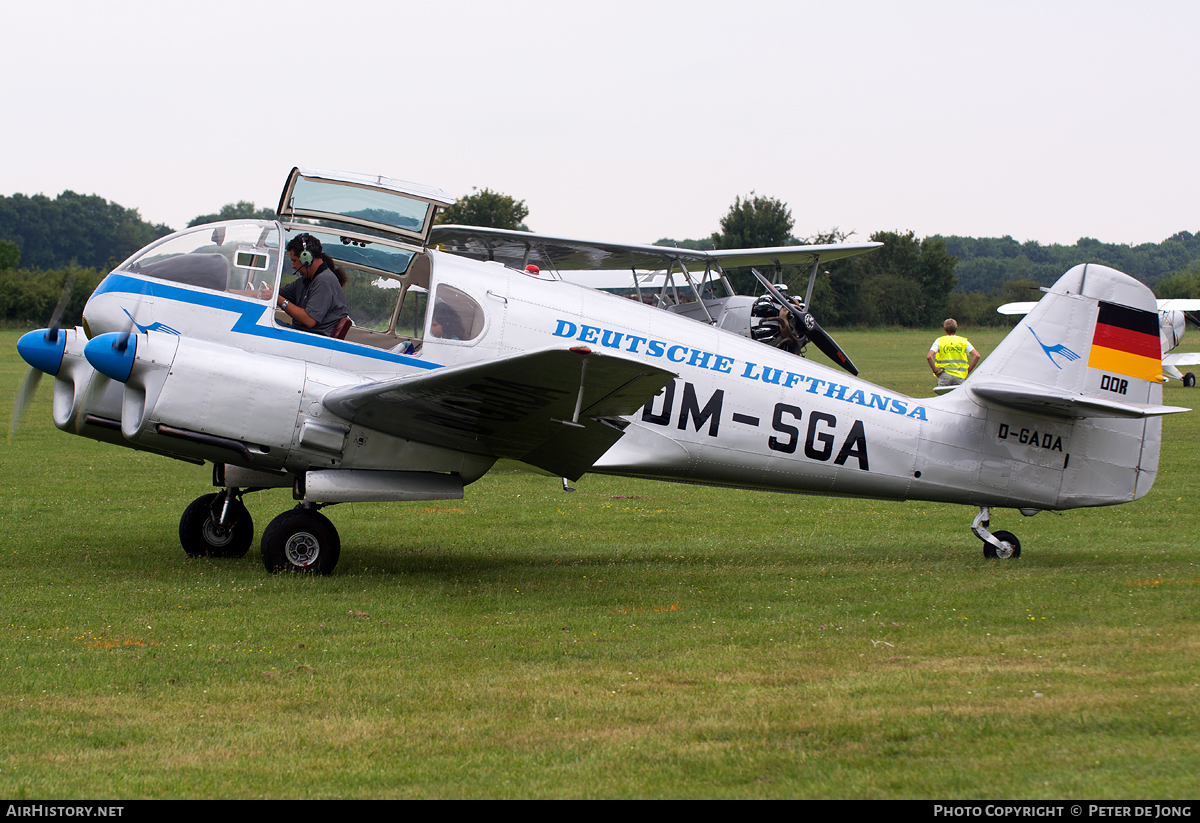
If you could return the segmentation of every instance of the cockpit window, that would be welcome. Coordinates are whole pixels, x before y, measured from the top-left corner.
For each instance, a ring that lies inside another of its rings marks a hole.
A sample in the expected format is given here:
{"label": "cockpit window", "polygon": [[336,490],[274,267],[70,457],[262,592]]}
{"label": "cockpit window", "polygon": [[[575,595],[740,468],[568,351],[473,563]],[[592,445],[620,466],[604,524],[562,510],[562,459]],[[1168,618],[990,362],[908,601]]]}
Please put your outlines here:
{"label": "cockpit window", "polygon": [[348,311],[356,327],[376,332],[389,332],[397,303],[403,284],[402,280],[362,270],[344,263],[341,267],[348,277],[343,289]]}
{"label": "cockpit window", "polygon": [[301,233],[311,234],[321,242],[324,252],[340,262],[367,270],[373,269],[383,273],[401,275],[406,272],[416,252],[413,247],[386,240],[378,240],[357,232],[339,232],[328,227],[304,224],[290,224],[286,227],[287,237],[286,242]]}
{"label": "cockpit window", "polygon": [[395,229],[414,234],[422,234],[434,205],[399,193],[369,189],[299,177],[293,189],[293,207],[298,214],[305,211],[333,217],[340,216],[389,229]]}
{"label": "cockpit window", "polygon": [[251,295],[275,283],[279,263],[281,226],[273,221],[236,221],[203,226],[171,235],[123,263],[118,270],[216,291],[228,291]]}
{"label": "cockpit window", "polygon": [[430,336],[435,338],[466,341],[474,339],[482,333],[485,319],[482,309],[476,301],[464,292],[451,286],[443,284],[437,286],[430,322]]}

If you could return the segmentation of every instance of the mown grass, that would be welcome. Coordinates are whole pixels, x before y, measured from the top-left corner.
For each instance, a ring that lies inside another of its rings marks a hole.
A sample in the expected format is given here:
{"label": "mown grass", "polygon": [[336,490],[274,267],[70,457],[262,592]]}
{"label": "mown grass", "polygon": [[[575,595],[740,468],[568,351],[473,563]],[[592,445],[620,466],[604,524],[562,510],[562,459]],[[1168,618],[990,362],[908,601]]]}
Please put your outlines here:
{"label": "mown grass", "polygon": [[[763,494],[589,476],[567,495],[554,479],[502,467],[467,489],[466,499],[432,504],[344,505],[327,510],[343,536],[343,556],[334,577],[268,576],[254,551],[241,561],[186,559],[177,542],[178,517],[189,500],[209,490],[209,470],[110,447],[57,432],[50,423],[46,380],[17,439],[0,453],[0,795],[12,798],[269,797],[1194,798],[1200,752],[1196,744],[1198,683],[1197,414],[1170,416],[1159,480],[1150,494],[1133,505],[1026,518],[1002,509],[993,524],[1017,532],[1025,554],[1015,562],[986,561],[968,527],[975,512],[965,507]],[[929,393],[924,353],[935,332],[853,331],[836,335],[865,374],[899,391]],[[288,493],[273,490],[246,497],[258,529],[291,504]],[[14,392],[24,368],[13,351],[17,333],[0,331],[0,384]],[[1200,394],[1171,385],[1166,402],[1186,405]],[[1002,334],[969,335],[986,354]]]}

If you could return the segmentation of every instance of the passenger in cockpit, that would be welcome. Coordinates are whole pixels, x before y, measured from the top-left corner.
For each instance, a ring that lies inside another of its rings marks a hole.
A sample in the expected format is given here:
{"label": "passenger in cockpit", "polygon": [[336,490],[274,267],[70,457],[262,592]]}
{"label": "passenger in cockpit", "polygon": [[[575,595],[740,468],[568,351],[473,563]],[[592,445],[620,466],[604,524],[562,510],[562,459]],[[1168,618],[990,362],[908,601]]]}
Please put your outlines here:
{"label": "passenger in cockpit", "polygon": [[439,299],[435,304],[433,315],[430,325],[430,335],[435,338],[454,340],[462,340],[465,336],[462,322],[458,314],[447,304]]}
{"label": "passenger in cockpit", "polygon": [[327,336],[331,335],[339,320],[349,315],[343,289],[348,277],[322,249],[320,241],[306,232],[292,239],[285,247],[294,270],[301,275],[298,279],[282,287],[276,299],[277,306],[291,318],[293,327]]}

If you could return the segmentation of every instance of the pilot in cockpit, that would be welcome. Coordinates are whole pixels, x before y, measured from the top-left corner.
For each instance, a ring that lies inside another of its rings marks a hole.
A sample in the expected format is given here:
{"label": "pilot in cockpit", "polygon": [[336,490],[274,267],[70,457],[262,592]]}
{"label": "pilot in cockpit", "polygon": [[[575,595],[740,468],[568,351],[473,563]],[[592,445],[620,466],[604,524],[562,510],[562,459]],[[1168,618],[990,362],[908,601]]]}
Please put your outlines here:
{"label": "pilot in cockpit", "polygon": [[[280,289],[275,303],[291,320],[294,328],[329,336],[342,318],[349,315],[343,287],[347,281],[347,275],[322,249],[321,242],[310,234],[304,233],[293,238],[285,247],[293,269],[300,277]],[[270,297],[270,287],[259,293],[264,299]]]}

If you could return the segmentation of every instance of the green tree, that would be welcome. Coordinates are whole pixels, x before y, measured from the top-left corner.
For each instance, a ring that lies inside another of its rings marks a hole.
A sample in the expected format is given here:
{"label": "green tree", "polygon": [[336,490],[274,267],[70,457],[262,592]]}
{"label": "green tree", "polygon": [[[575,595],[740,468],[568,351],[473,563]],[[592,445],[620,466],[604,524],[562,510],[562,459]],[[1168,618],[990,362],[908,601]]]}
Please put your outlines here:
{"label": "green tree", "polygon": [[954,287],[956,258],[947,252],[945,242],[940,238],[916,239],[911,231],[904,234],[893,232],[876,232],[871,237],[872,241],[884,243],[883,247],[872,252],[830,264],[828,279],[820,276],[814,295],[814,313],[826,325],[897,325],[923,327],[936,326],[946,317],[950,293]]}
{"label": "green tree", "polygon": [[201,215],[194,218],[187,224],[187,228],[214,222],[237,219],[261,219],[272,220],[276,218],[276,212],[274,208],[257,208],[254,203],[247,201],[225,204],[218,213]]}
{"label": "green tree", "polygon": [[735,249],[785,246],[792,243],[791,231],[794,224],[790,209],[787,205],[778,199],[758,196],[752,191],[746,199],[737,197],[727,213],[720,221],[720,232],[711,234],[711,240],[715,249]]}
{"label": "green tree", "polygon": [[1159,281],[1156,290],[1157,296],[1162,299],[1183,298],[1195,298],[1200,296],[1200,264],[1194,264],[1189,269]]}
{"label": "green tree", "polygon": [[714,246],[710,238],[700,239],[691,239],[677,240],[670,238],[660,238],[651,245],[701,251],[713,250]]}
{"label": "green tree", "polygon": [[112,268],[139,248],[171,232],[170,228],[162,224],[154,225],[143,221],[136,209],[127,209],[95,195],[81,195],[68,190],[52,200],[44,195],[24,195],[0,196],[0,236],[16,244],[21,249],[21,263],[35,269],[59,269],[75,262],[84,267]]}
{"label": "green tree", "polygon": [[16,243],[6,240],[0,240],[0,271],[6,270],[15,269],[19,263],[20,257],[20,250]]}
{"label": "green tree", "polygon": [[[791,232],[794,223],[790,209],[785,203],[775,198],[759,196],[752,191],[745,199],[737,196],[724,217],[719,220],[720,231],[712,234],[710,238],[713,249],[732,249],[776,247],[796,244]],[[754,294],[762,291],[761,287],[748,270],[728,271],[727,276],[735,291],[740,294]],[[789,266],[784,273],[784,282],[791,282],[794,274]]]}
{"label": "green tree", "polygon": [[524,202],[486,188],[479,190],[472,186],[472,194],[464,196],[439,214],[436,222],[441,223],[525,231],[530,231],[523,221],[528,215],[529,211]]}
{"label": "green tree", "polygon": [[104,272],[96,269],[69,266],[56,270],[0,269],[0,319],[27,325],[32,328],[44,325],[48,322],[68,280],[74,282],[71,295],[60,322],[64,327],[72,327],[82,322],[82,313],[85,303],[104,276]]}

